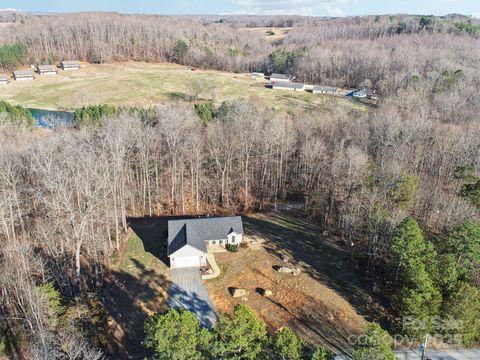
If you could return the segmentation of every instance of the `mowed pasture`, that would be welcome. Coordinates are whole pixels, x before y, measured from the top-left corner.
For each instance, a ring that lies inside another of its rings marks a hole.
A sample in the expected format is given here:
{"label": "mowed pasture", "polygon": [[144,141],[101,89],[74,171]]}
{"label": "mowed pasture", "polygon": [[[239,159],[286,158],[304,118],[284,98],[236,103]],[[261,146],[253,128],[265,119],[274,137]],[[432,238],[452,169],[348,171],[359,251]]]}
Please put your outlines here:
{"label": "mowed pasture", "polygon": [[[363,108],[345,98],[315,95],[307,92],[293,92],[268,89],[264,87],[264,82],[251,79],[249,75],[207,70],[193,70],[189,67],[170,63],[121,62],[98,65],[84,63],[79,71],[59,71],[57,76],[39,76],[33,81],[12,82],[5,86],[0,87],[0,99],[27,107],[56,110],[72,110],[82,106],[101,104],[146,107],[176,101],[192,101],[192,84],[202,80],[214,85],[215,101],[218,105],[225,100],[251,100],[263,104],[276,110],[296,111],[300,109],[308,109],[317,111],[329,103],[337,103],[350,108]],[[211,96],[210,92],[200,93],[199,100],[209,100]]]}

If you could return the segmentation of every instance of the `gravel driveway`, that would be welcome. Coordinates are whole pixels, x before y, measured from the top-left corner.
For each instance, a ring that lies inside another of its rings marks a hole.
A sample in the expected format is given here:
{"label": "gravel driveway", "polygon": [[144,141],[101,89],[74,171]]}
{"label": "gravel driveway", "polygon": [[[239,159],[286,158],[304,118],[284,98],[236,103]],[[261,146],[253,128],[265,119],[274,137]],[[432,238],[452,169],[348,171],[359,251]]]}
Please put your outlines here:
{"label": "gravel driveway", "polygon": [[207,290],[202,282],[201,275],[199,268],[191,267],[193,268],[180,268],[171,270],[171,279],[172,283],[169,290],[168,306],[176,309],[183,308],[195,314],[203,326],[210,328],[214,326],[217,318],[213,309],[213,305]]}

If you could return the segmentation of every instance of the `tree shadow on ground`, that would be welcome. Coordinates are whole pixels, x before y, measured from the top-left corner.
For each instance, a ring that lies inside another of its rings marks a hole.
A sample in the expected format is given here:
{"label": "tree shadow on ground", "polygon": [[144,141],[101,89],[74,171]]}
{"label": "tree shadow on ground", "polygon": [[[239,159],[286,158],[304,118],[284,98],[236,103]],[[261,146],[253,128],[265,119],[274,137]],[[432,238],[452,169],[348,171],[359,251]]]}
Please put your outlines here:
{"label": "tree shadow on ground", "polygon": [[264,245],[265,249],[272,254],[278,257],[280,265],[282,254],[287,256],[306,273],[316,280],[321,282],[337,292],[342,296],[355,308],[358,313],[369,321],[376,321],[389,329],[391,322],[382,305],[382,300],[373,294],[371,290],[371,285],[357,274],[355,269],[349,261],[350,257],[347,250],[342,247],[334,238],[322,235],[320,227],[304,218],[296,212],[270,212],[267,219],[262,219],[244,216],[244,227],[246,233],[268,240]]}
{"label": "tree shadow on ground", "polygon": [[136,277],[122,271],[111,271],[106,280],[102,294],[102,302],[109,316],[114,320],[115,328],[110,330],[114,333],[112,338],[110,353],[114,359],[142,359],[149,354],[143,347],[142,343],[144,336],[144,323],[148,316],[155,313],[164,311],[167,297],[167,290],[171,283],[162,275],[155,271],[146,269],[141,263],[133,259],[132,260],[137,268],[139,275]]}
{"label": "tree shadow on ground", "polygon": [[167,254],[168,223],[169,220],[176,220],[192,218],[194,216],[170,216],[166,217],[153,217],[129,218],[128,221],[130,227],[141,240],[143,243],[145,251],[148,252],[167,265],[169,265],[169,260]]}

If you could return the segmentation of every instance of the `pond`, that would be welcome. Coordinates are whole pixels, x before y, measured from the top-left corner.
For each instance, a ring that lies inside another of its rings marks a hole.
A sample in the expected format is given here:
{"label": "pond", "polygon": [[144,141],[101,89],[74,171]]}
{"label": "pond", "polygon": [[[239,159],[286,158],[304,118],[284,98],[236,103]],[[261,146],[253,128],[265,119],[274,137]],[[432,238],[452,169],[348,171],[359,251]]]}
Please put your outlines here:
{"label": "pond", "polygon": [[27,108],[36,122],[36,126],[40,128],[55,128],[61,126],[73,126],[74,120],[74,113],[72,112],[51,110],[47,110],[31,108]]}

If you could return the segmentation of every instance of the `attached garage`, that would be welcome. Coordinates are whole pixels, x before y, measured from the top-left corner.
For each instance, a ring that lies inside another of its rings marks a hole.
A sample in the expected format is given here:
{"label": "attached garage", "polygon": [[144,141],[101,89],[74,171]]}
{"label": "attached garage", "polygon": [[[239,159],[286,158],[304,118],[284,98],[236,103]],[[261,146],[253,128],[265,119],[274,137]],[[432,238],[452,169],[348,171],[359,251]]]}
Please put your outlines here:
{"label": "attached garage", "polygon": [[172,269],[173,268],[194,267],[200,267],[202,258],[201,256],[177,256],[175,257],[171,257],[170,260]]}
{"label": "attached garage", "polygon": [[189,245],[186,245],[180,249],[169,256],[170,260],[170,267],[173,268],[198,267],[206,265],[206,254],[203,252]]}

